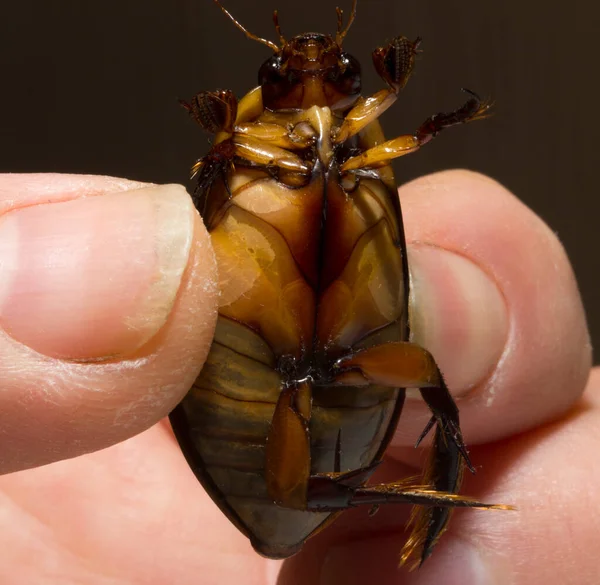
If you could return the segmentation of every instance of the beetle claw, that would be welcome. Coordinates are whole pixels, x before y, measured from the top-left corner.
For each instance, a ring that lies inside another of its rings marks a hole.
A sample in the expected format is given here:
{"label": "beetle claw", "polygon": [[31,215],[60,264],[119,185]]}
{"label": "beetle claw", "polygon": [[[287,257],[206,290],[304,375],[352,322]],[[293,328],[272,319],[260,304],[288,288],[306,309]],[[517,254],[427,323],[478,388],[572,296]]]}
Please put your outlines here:
{"label": "beetle claw", "polygon": [[418,438],[415,444],[415,448],[418,448],[421,443],[426,437],[429,433],[437,421],[436,417],[432,416],[425,427],[421,434]]}
{"label": "beetle claw", "polygon": [[451,439],[463,458],[467,467],[472,474],[477,473],[471,461],[459,427],[456,422],[445,417],[443,417],[444,421],[438,421],[445,435]]}

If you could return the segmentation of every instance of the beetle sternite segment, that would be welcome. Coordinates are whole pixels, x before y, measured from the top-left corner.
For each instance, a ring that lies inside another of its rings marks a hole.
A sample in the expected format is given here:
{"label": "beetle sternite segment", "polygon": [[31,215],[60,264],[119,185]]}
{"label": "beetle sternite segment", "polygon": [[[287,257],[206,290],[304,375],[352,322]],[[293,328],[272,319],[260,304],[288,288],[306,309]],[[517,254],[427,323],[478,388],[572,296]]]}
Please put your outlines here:
{"label": "beetle sternite segment", "polygon": [[[346,27],[339,9],[336,37],[311,33],[285,40],[274,12],[279,44],[253,36],[214,0],[244,34],[270,47],[274,53],[259,69],[259,86],[238,101],[230,91],[201,92],[185,105],[195,122],[216,136],[211,151],[192,167],[198,181],[194,200],[210,233],[219,268],[221,293],[218,323],[209,357],[195,384],[171,416],[172,426],[189,464],[212,498],[262,555],[281,559],[296,553],[306,540],[345,509],[365,504],[404,503],[417,505],[412,534],[403,548],[402,561],[413,555],[424,561],[445,529],[453,506],[496,508],[458,495],[464,465],[471,467],[460,430],[458,410],[431,353],[409,342],[408,302],[409,279],[401,212],[390,160],[417,150],[445,128],[485,117],[490,107],[471,92],[462,108],[430,117],[414,132],[386,142],[377,118],[392,105],[410,77],[420,41],[399,37],[373,53],[375,68],[387,86],[368,99],[361,96],[361,70],[358,61],[341,48],[356,13],[356,0]],[[420,440],[435,426],[432,454],[423,479],[416,485],[408,480],[376,485],[369,482],[396,428],[408,387],[418,388],[433,415]]]}

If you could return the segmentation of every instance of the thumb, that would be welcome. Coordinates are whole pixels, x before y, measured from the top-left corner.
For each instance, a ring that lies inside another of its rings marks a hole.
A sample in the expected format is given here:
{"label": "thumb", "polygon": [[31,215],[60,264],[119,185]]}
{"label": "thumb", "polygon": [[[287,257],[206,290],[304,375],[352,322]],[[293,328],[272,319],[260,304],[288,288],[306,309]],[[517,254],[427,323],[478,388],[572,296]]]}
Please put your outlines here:
{"label": "thumb", "polygon": [[156,186],[103,177],[56,175],[0,175],[0,377],[3,391],[0,395],[0,431],[4,437],[0,463],[1,474],[97,450],[141,432],[166,415],[191,386],[203,363],[212,338],[216,316],[216,270],[208,236],[185,190],[178,185]]}

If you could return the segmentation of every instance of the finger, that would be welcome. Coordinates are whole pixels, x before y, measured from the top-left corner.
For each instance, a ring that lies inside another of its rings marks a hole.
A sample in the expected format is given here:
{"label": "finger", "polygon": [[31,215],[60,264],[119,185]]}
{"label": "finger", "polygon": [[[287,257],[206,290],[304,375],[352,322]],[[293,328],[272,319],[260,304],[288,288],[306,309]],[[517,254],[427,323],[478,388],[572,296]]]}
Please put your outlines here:
{"label": "finger", "polygon": [[0,431],[4,437],[0,459],[0,473],[42,464],[105,447],[140,432],[166,415],[192,384],[208,352],[216,317],[216,275],[208,236],[185,190],[179,186],[153,186],[102,177],[48,175],[1,175],[0,180],[0,330],[0,378],[4,387],[0,399]]}
{"label": "finger", "polygon": [[[591,351],[585,317],[575,278],[564,250],[557,238],[541,220],[500,185],[480,175],[463,171],[439,173],[406,185],[400,192],[404,212],[412,277],[411,317],[414,341],[430,350],[438,362],[453,395],[457,398],[466,439],[470,444],[494,440],[538,425],[565,412],[581,394],[589,372]],[[408,400],[401,422],[395,444],[412,444],[430,416],[420,401]]]}
{"label": "finger", "polygon": [[[131,439],[91,455],[0,477],[0,488],[3,522],[12,529],[0,531],[0,582],[8,585],[53,583],[96,585],[176,584],[181,585],[222,584],[265,585],[262,568],[264,560],[254,552],[249,542],[213,503],[189,469],[175,443],[168,425],[159,424]],[[60,579],[48,577],[48,567],[53,567],[53,574],[60,573]],[[32,559],[36,562],[15,562],[15,559]]]}
{"label": "finger", "polygon": [[402,524],[393,510],[385,516],[362,520],[363,534],[340,538],[336,546],[321,553],[319,572],[323,583],[342,583],[349,585],[366,583],[417,585],[436,583],[451,585],[468,583],[526,585],[565,584],[594,585],[598,583],[598,562],[594,553],[600,534],[598,494],[594,488],[600,481],[600,468],[591,464],[600,446],[600,369],[595,369],[583,400],[564,419],[509,440],[475,450],[477,457],[496,462],[492,473],[469,479],[469,492],[488,501],[508,502],[518,507],[514,512],[457,511],[449,530],[423,568],[412,573],[399,572],[397,567],[398,551],[402,541]]}

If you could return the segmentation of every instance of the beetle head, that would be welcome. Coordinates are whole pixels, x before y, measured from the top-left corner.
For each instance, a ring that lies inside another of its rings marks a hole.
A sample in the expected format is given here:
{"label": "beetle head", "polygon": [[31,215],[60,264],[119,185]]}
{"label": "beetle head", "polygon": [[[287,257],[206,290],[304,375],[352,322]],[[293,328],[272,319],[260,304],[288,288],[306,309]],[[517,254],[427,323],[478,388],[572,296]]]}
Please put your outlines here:
{"label": "beetle head", "polygon": [[219,0],[213,0],[221,9],[246,36],[270,47],[275,53],[259,69],[259,83],[262,89],[263,105],[270,110],[305,108],[313,106],[328,106],[335,110],[347,109],[355,102],[361,91],[361,67],[356,59],[342,50],[342,43],[356,15],[357,0],[353,0],[351,16],[344,28],[342,9],[336,8],[338,24],[335,39],[327,34],[307,33],[295,37],[288,41],[283,35],[279,24],[277,10],[273,15],[274,25],[279,36],[280,46],[268,40],[260,38],[246,30],[221,4]]}
{"label": "beetle head", "polygon": [[345,109],[355,102],[361,90],[361,68],[357,60],[343,50],[336,40],[329,36],[313,33],[308,33],[293,38],[284,44],[280,50],[263,64],[259,71],[259,82],[262,88],[264,107],[274,110],[293,108],[308,108],[312,106],[328,106],[335,110]]}

